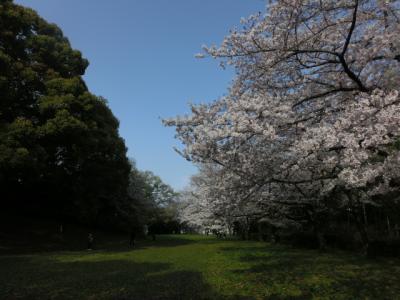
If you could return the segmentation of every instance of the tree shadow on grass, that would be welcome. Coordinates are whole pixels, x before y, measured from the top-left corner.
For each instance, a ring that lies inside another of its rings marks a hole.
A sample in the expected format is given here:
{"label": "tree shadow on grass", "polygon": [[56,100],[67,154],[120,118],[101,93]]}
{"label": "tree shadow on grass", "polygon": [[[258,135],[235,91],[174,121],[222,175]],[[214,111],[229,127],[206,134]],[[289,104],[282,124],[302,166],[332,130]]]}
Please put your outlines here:
{"label": "tree shadow on grass", "polygon": [[[58,235],[48,235],[40,237],[30,236],[15,236],[11,239],[0,238],[0,255],[28,254],[39,253],[43,253],[63,251],[84,251],[87,247],[87,237],[86,233],[74,233],[72,234],[67,234],[62,237]],[[109,252],[112,251],[124,252],[152,247],[176,247],[201,242],[201,240],[192,239],[177,235],[171,235],[165,236],[159,235],[155,241],[148,239],[138,239],[133,248],[129,244],[129,234],[124,235],[118,234],[114,236],[94,233],[94,249],[96,250]]]}
{"label": "tree shadow on grass", "polygon": [[104,239],[100,241],[96,248],[103,251],[125,251],[140,250],[149,248],[160,247],[167,247],[165,248],[182,246],[202,242],[196,240],[184,238],[184,236],[174,235],[158,235],[155,241],[148,238],[146,239],[140,239],[135,242],[135,246],[133,247],[129,245],[129,239],[121,239],[117,241],[113,240],[108,240]]}
{"label": "tree shadow on grass", "polygon": [[[400,260],[379,260],[371,261],[356,254],[340,253],[326,253],[322,254],[314,250],[294,249],[283,246],[269,246],[262,251],[258,247],[240,249],[239,261],[247,263],[248,268],[232,271],[237,274],[241,274],[250,280],[264,285],[272,292],[264,299],[311,299],[315,297],[325,297],[329,299],[400,299]],[[224,248],[223,251],[230,253],[234,248]]]}
{"label": "tree shadow on grass", "polygon": [[226,297],[215,292],[211,286],[205,281],[201,273],[187,270],[175,270],[169,263],[156,263],[138,262],[122,259],[107,260],[102,256],[56,256],[52,257],[37,255],[33,256],[0,257],[0,299],[10,300],[19,299],[27,300],[40,299],[100,299],[126,300],[185,299],[253,299],[236,296]]}

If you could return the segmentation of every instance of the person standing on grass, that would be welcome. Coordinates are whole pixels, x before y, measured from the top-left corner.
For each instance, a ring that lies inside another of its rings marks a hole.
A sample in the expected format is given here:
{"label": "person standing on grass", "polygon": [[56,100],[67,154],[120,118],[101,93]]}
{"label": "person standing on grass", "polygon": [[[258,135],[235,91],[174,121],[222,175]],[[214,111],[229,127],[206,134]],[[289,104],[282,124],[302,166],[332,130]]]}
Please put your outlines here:
{"label": "person standing on grass", "polygon": [[135,239],[136,237],[135,232],[133,229],[130,234],[130,245],[133,249],[135,246]]}
{"label": "person standing on grass", "polygon": [[93,248],[94,237],[92,233],[89,233],[88,236],[88,250],[92,250]]}

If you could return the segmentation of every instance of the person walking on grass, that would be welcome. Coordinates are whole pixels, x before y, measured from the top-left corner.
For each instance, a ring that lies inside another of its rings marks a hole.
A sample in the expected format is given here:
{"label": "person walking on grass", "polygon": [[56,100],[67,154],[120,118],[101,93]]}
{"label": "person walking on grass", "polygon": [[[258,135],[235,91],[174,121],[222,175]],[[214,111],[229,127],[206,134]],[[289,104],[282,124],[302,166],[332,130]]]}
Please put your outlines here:
{"label": "person walking on grass", "polygon": [[132,248],[136,247],[135,246],[135,242],[136,236],[134,230],[132,230],[130,234],[130,243],[129,243]]}
{"label": "person walking on grass", "polygon": [[88,236],[88,249],[86,250],[92,250],[93,248],[94,237],[92,233],[89,233]]}

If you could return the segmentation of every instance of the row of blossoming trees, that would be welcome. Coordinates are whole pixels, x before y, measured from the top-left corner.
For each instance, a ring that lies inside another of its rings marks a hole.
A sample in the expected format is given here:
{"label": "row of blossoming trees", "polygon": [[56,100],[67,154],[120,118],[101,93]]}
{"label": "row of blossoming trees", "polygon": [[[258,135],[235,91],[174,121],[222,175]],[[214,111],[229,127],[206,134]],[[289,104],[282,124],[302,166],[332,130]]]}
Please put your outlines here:
{"label": "row of blossoming trees", "polygon": [[239,225],[248,231],[254,221],[267,223],[273,230],[286,227],[313,232],[323,246],[327,233],[345,234],[352,227],[357,233],[354,238],[366,247],[376,235],[395,235],[399,224],[400,150],[400,1],[380,0],[282,0],[270,2],[265,14],[256,14],[243,21],[241,30],[232,30],[220,47],[204,47],[205,54],[221,60],[221,64],[235,67],[236,77],[226,96],[210,104],[193,105],[191,115],[163,121],[167,125],[176,127],[177,136],[184,145],[181,155],[199,166],[200,172],[193,178],[191,187],[184,193],[186,200],[181,218],[198,226],[224,226],[231,231]]}

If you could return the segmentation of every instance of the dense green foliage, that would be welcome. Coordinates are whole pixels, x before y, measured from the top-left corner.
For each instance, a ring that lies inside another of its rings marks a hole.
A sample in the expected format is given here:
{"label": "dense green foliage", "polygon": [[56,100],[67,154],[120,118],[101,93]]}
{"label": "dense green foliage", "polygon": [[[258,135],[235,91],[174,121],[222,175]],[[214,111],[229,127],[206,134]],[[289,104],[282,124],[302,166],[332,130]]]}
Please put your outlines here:
{"label": "dense green foliage", "polygon": [[163,182],[161,178],[148,171],[141,171],[137,169],[134,162],[131,162],[132,166],[132,169],[130,173],[128,191],[129,196],[132,200],[132,209],[137,212],[135,221],[132,225],[138,233],[142,233],[144,228],[146,228],[149,234],[171,233],[180,231],[180,223],[178,219],[177,193],[168,185]]}
{"label": "dense green foliage", "polygon": [[100,224],[116,223],[122,208],[128,200],[126,193],[130,168],[126,155],[126,147],[118,132],[119,123],[108,107],[105,100],[90,93],[82,78],[88,63],[77,50],[72,49],[67,39],[56,25],[48,23],[37,15],[34,11],[3,0],[0,4],[0,183],[2,206],[53,215],[71,217],[93,224]]}
{"label": "dense green foliage", "polygon": [[98,250],[90,252],[57,252],[37,254],[0,256],[0,298],[23,299],[213,299],[390,299],[400,299],[400,270],[398,260],[383,260],[369,261],[358,256],[339,253],[323,254],[310,250],[298,250],[259,242],[219,240],[198,236],[182,236],[164,236],[155,242],[143,241],[138,243],[138,249],[129,251],[126,237],[114,238],[113,243],[107,242],[98,245]]}

